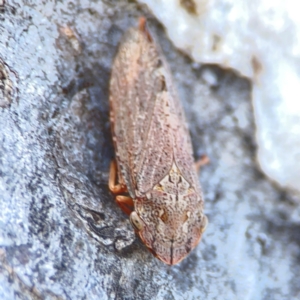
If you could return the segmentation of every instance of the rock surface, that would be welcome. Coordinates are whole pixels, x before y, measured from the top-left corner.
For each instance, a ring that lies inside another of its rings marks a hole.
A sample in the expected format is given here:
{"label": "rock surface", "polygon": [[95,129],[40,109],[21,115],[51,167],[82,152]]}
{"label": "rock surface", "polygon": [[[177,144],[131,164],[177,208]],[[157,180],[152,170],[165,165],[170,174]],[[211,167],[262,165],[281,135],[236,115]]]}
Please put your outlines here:
{"label": "rock surface", "polygon": [[214,64],[218,64],[225,68],[231,68],[240,74],[249,78],[253,84],[252,98],[254,109],[256,132],[256,138],[258,145],[258,159],[261,169],[272,179],[283,187],[295,190],[300,194],[300,138],[300,100],[298,94],[300,83],[299,71],[300,51],[300,20],[299,15],[300,3],[296,1],[253,0],[246,2],[242,0],[231,1],[225,0],[173,0],[169,1],[157,0],[139,0],[143,3],[147,3],[157,18],[164,24],[170,38],[176,46],[190,55],[196,62]]}
{"label": "rock surface", "polygon": [[[250,100],[251,83],[230,72],[225,72],[214,66],[198,66],[173,48],[164,35],[162,28],[143,6],[124,1],[97,1],[57,2],[41,1],[37,4],[19,0],[6,3],[0,14],[0,35],[1,81],[0,135],[0,298],[4,300],[17,299],[276,299],[299,299],[300,213],[296,197],[271,184],[259,171],[254,158],[256,149],[252,106]],[[149,25],[157,35],[172,70],[188,119],[196,155],[207,154],[212,162],[201,170],[200,178],[206,198],[206,210],[210,223],[201,243],[182,263],[173,267],[166,266],[152,256],[135,236],[126,215],[121,212],[107,188],[107,173],[113,153],[108,116],[108,86],[111,63],[121,36],[128,27],[135,26],[140,15],[148,17]]]}

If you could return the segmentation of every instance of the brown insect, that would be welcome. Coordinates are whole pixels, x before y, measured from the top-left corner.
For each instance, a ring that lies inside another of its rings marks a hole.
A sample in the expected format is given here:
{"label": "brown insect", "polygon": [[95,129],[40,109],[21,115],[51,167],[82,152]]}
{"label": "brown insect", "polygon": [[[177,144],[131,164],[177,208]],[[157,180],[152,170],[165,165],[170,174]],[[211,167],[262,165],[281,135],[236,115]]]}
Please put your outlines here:
{"label": "brown insect", "polygon": [[110,118],[114,144],[116,152],[116,162],[112,162],[110,171],[109,188],[116,195],[116,201],[125,213],[130,214],[130,222],[143,242],[154,255],[166,264],[173,265],[181,261],[198,244],[208,222],[203,212],[203,198],[193,159],[191,142],[185,119],[184,113],[173,85],[169,69],[160,49],[146,27],[146,18],[140,18],[139,27],[129,29],[124,35],[113,65],[110,84]]}

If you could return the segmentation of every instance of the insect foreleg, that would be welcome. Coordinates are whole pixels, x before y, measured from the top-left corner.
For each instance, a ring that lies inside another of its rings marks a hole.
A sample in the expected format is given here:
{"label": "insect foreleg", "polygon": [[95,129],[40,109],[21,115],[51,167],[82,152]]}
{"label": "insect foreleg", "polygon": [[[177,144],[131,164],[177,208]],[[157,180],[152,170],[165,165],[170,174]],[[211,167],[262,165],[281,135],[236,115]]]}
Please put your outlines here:
{"label": "insect foreleg", "polygon": [[131,197],[120,195],[119,194],[116,198],[116,201],[119,206],[123,211],[124,212],[128,215],[130,215],[133,210],[134,207],[133,200]]}

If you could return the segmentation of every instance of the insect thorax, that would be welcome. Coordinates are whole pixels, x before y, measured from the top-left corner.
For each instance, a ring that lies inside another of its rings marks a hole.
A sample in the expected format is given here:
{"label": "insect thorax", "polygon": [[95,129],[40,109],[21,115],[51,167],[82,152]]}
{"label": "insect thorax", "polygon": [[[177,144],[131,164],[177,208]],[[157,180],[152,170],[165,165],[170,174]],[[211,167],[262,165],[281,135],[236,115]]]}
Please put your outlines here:
{"label": "insect thorax", "polygon": [[177,232],[181,231],[186,232],[188,229],[189,222],[185,222],[190,218],[191,215],[195,216],[195,213],[198,209],[202,211],[201,198],[197,193],[194,188],[183,176],[174,162],[168,174],[157,184],[154,187],[150,192],[146,194],[147,200],[142,204],[136,206],[136,211],[151,228],[151,223],[159,231],[164,227],[165,233],[173,235]]}

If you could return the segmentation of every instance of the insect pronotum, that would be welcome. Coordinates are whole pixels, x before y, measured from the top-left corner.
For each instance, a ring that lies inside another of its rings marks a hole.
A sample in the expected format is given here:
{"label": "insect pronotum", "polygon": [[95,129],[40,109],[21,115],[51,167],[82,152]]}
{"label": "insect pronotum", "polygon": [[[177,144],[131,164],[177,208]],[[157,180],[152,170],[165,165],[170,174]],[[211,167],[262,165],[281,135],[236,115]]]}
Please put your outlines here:
{"label": "insect pronotum", "polygon": [[110,85],[110,118],[115,149],[116,159],[111,165],[109,181],[109,188],[116,195],[116,200],[119,205],[130,217],[130,221],[136,232],[147,247],[155,256],[166,264],[173,265],[184,259],[199,242],[208,222],[203,212],[203,198],[194,163],[190,137],[187,127],[183,110],[181,106],[165,59],[159,47],[146,27],[146,19],[141,17],[138,28],[130,28],[123,36],[113,64]]}

